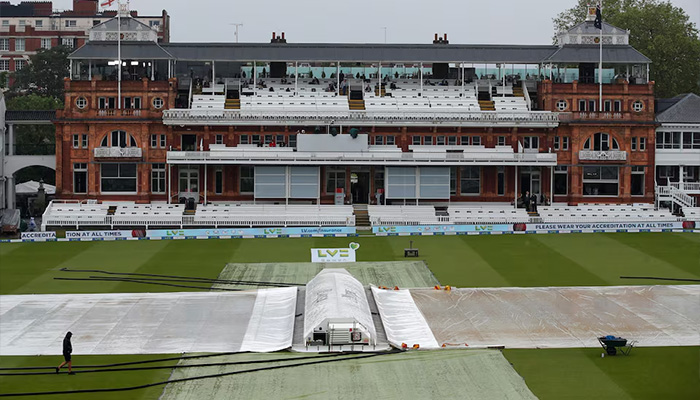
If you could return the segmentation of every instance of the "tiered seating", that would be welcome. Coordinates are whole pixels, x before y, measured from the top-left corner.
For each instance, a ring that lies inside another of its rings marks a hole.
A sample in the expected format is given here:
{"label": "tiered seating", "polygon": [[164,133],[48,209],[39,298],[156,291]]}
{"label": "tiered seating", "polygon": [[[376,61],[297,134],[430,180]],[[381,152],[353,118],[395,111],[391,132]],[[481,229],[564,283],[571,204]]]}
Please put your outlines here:
{"label": "tiered seating", "polygon": [[692,221],[700,221],[700,207],[683,207],[683,213],[686,219]]}
{"label": "tiered seating", "polygon": [[538,213],[544,222],[628,222],[651,221],[676,221],[679,219],[671,214],[670,211],[665,209],[655,210],[652,204],[640,205],[584,205],[575,206],[538,206]]}
{"label": "tiered seating", "polygon": [[324,205],[282,205],[260,204],[212,204],[198,207],[193,220],[193,225],[251,227],[272,226],[354,226],[355,222],[352,206]]}
{"label": "tiered seating", "polygon": [[42,218],[42,226],[74,226],[77,228],[80,226],[95,226],[106,225],[106,222],[109,206],[105,204],[83,204],[75,202],[70,202],[52,201],[46,209]]}
{"label": "tiered seating", "polygon": [[144,204],[138,205],[135,204],[131,205],[122,205],[118,207],[111,218],[111,225],[116,226],[181,226],[183,214],[185,206],[181,204]]}
{"label": "tiered seating", "polygon": [[508,97],[495,96],[493,99],[496,111],[528,111],[527,104],[524,98],[520,97]]}
{"label": "tiered seating", "polygon": [[441,223],[436,215],[434,206],[430,205],[421,206],[421,205],[402,206],[398,205],[369,205],[368,209],[371,225],[428,225]]}
{"label": "tiered seating", "polygon": [[529,217],[525,209],[515,209],[510,206],[499,207],[497,206],[481,206],[459,205],[450,205],[447,210],[449,215],[449,221],[454,224],[502,224],[525,223],[529,222]]}
{"label": "tiered seating", "polygon": [[290,96],[286,93],[283,95],[274,95],[246,96],[241,98],[241,110],[248,111],[349,111],[349,106],[347,97],[341,96],[330,97],[326,96],[321,96],[317,97],[300,95],[298,96]]}
{"label": "tiered seating", "polygon": [[193,114],[211,115],[220,113],[222,114],[225,108],[226,96],[224,95],[212,95],[193,95],[191,108]]}

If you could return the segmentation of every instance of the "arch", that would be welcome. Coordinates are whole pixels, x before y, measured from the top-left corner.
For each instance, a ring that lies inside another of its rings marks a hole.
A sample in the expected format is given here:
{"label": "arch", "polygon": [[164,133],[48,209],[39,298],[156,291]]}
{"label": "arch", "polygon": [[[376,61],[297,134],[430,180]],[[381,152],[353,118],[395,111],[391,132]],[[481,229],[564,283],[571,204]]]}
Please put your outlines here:
{"label": "arch", "polygon": [[102,139],[100,143],[100,147],[119,147],[123,148],[128,147],[138,147],[137,142],[134,136],[130,134],[123,130],[115,130],[106,134]]}
{"label": "arch", "polygon": [[17,156],[13,155],[14,156],[5,156],[5,176],[12,176],[17,172],[25,168],[36,166],[45,167],[56,171],[56,155],[21,155]]}
{"label": "arch", "polygon": [[619,142],[615,136],[611,134],[603,132],[597,132],[591,136],[584,142],[583,149],[586,150],[603,151],[616,150],[620,150]]}

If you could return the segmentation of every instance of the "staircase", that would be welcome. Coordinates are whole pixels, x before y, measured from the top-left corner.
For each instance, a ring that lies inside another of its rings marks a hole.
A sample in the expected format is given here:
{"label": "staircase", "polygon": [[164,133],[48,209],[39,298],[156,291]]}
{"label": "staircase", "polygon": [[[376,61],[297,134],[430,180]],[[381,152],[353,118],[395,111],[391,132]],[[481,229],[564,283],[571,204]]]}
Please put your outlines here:
{"label": "staircase", "polygon": [[109,206],[107,213],[107,215],[114,215],[116,211],[117,207],[118,206]]}
{"label": "staircase", "polygon": [[524,97],[524,93],[522,87],[513,85],[513,96],[516,97]]}
{"label": "staircase", "polygon": [[658,209],[659,203],[664,202],[670,202],[675,205],[682,207],[695,207],[695,198],[689,195],[683,190],[680,189],[673,186],[656,186],[655,194],[656,196],[656,205]]}
{"label": "staircase", "polygon": [[543,218],[541,218],[538,212],[534,211],[529,211],[527,212],[528,214],[530,223],[541,223],[543,222]]}
{"label": "staircase", "polygon": [[365,110],[365,103],[363,99],[350,99],[349,102],[349,109],[352,111],[360,111]]}
{"label": "staircase", "polygon": [[386,86],[383,82],[378,89],[376,87],[374,91],[376,96],[385,97],[386,93]]}
{"label": "staircase", "polygon": [[225,109],[240,109],[240,99],[229,99],[227,98],[225,102]]}
{"label": "staircase", "polygon": [[481,109],[481,111],[495,111],[495,106],[493,101],[491,100],[479,100],[479,105]]}
{"label": "staircase", "polygon": [[371,231],[371,225],[368,212],[367,205],[365,204],[356,204],[352,206],[354,210],[353,213],[355,216],[355,224],[357,231]]}

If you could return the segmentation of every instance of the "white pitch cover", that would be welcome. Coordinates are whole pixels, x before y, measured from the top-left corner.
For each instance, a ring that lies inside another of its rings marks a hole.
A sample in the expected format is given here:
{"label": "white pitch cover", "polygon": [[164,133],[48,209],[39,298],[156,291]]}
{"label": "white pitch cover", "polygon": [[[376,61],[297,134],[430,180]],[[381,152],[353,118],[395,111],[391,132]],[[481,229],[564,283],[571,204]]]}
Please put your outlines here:
{"label": "white pitch cover", "polygon": [[293,338],[294,318],[296,307],[297,287],[292,287],[271,289],[259,290],[242,344],[241,351],[266,352],[273,348],[279,350],[291,347]]}
{"label": "white pitch cover", "polygon": [[418,308],[413,299],[409,290],[405,289],[395,290],[385,290],[372,286],[373,295],[381,316],[383,325],[386,332],[388,341],[395,346],[400,347],[402,343],[406,343],[410,347],[417,343],[421,348],[438,348],[439,345],[430,328],[426,320]]}

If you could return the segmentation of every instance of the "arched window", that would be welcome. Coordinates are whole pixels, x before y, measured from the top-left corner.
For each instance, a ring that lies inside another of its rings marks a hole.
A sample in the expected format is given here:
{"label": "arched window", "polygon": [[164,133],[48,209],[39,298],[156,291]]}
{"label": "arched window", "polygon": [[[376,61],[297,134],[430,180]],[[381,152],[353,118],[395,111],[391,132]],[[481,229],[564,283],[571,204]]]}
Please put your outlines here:
{"label": "arched window", "polygon": [[134,137],[124,131],[119,130],[117,131],[113,131],[106,135],[103,139],[101,143],[101,147],[117,147],[121,148],[130,147],[137,147],[136,141]]}
{"label": "arched window", "polygon": [[587,150],[602,151],[615,150],[619,150],[619,145],[616,139],[610,135],[606,133],[599,133],[594,134],[593,138],[588,138],[584,144],[584,149]]}

